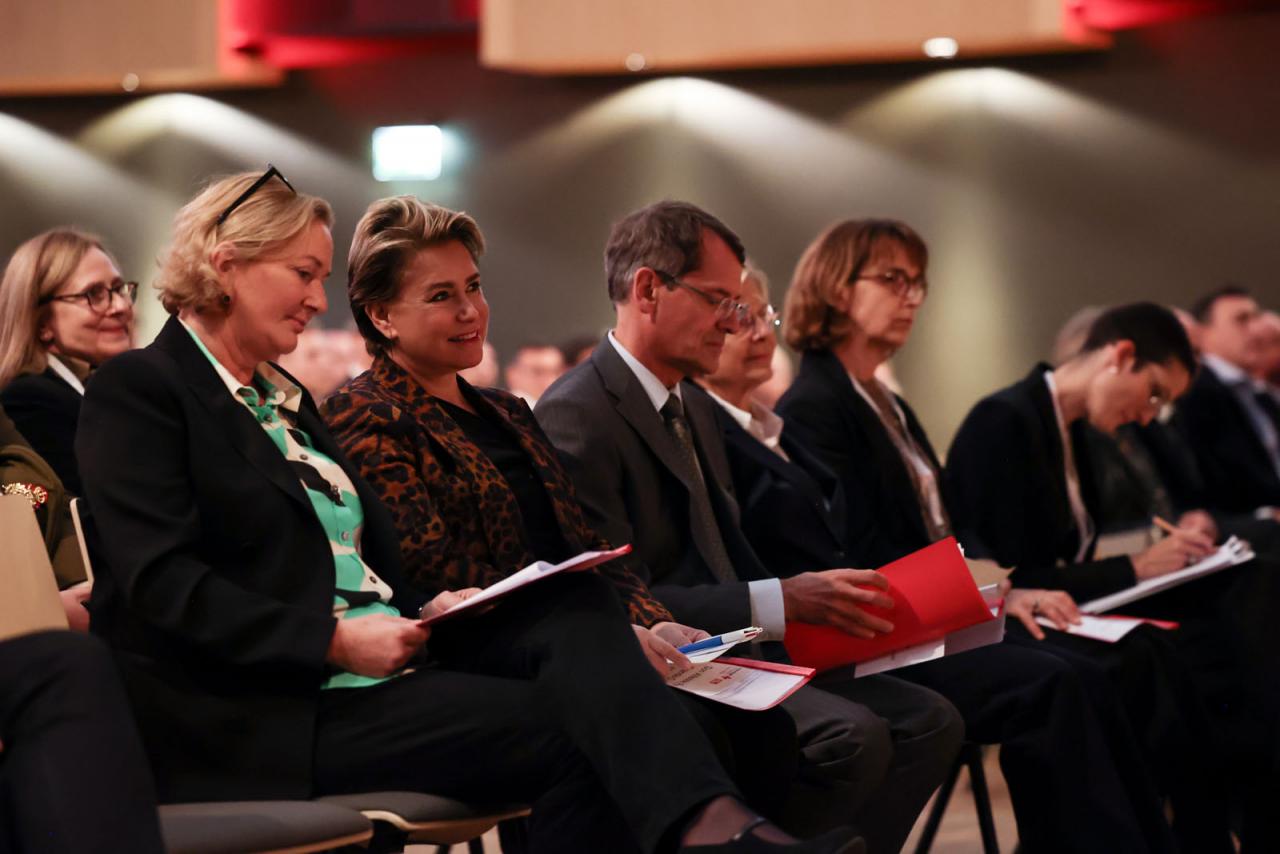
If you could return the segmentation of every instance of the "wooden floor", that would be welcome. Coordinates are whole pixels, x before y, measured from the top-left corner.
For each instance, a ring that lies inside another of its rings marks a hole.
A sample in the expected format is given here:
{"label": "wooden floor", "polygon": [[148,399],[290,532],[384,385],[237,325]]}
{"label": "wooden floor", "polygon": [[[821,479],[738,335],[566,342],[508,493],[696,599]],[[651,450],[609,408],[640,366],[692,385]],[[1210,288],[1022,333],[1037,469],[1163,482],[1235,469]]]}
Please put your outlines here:
{"label": "wooden floor", "polygon": [[[969,786],[967,772],[962,772],[931,850],[931,854],[981,854],[982,849],[974,805]],[[1000,849],[1003,852],[1011,852],[1018,841],[1006,785],[998,767],[997,752],[994,748],[988,750],[984,763]],[[909,854],[914,851],[917,839],[929,808],[925,809],[903,850]],[[496,831],[484,836],[485,854],[500,854]],[[433,854],[435,846],[410,846],[405,849],[410,854]],[[464,854],[466,845],[454,846],[452,854]]]}

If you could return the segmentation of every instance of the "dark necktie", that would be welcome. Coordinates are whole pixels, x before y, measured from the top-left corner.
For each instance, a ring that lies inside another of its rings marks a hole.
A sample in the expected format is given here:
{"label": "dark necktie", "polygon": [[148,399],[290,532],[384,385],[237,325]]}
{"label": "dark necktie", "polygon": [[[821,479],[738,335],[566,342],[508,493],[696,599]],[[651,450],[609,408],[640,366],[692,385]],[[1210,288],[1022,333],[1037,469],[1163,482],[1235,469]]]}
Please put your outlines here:
{"label": "dark necktie", "polygon": [[1280,434],[1280,405],[1268,390],[1262,390],[1255,393],[1255,398],[1260,408],[1268,417],[1274,426],[1278,434]]}
{"label": "dark necktie", "polygon": [[661,409],[661,414],[685,466],[685,473],[690,486],[690,509],[692,532],[701,554],[714,577],[721,582],[732,582],[738,580],[723,541],[697,455],[692,434],[684,414],[682,401],[673,393]]}

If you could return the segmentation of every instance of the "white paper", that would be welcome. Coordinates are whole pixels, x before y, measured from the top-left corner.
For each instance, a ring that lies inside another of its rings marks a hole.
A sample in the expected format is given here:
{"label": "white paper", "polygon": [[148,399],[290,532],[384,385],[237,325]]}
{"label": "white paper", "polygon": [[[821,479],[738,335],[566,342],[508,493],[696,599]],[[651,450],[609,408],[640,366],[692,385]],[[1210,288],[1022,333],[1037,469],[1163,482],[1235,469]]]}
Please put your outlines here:
{"label": "white paper", "polygon": [[[1082,614],[1080,625],[1070,624],[1067,633],[1110,643],[1117,642],[1146,621],[1140,619],[1123,617],[1098,617]],[[1057,629],[1056,625],[1049,619],[1041,616],[1036,618],[1036,622],[1045,627]]]}
{"label": "white paper", "polygon": [[980,589],[994,619],[976,624],[950,633],[942,639],[906,648],[856,665],[854,673],[857,678],[900,668],[956,654],[1002,641],[1005,634],[1005,614],[998,596],[998,585],[992,584]]}
{"label": "white paper", "polygon": [[1127,589],[1080,605],[1080,610],[1085,613],[1098,614],[1215,572],[1252,560],[1255,556],[1246,543],[1232,536],[1214,553],[1199,562],[1184,569],[1142,581]]}
{"label": "white paper", "polygon": [[776,705],[808,681],[815,672],[811,669],[732,659],[725,661],[698,664],[667,677],[667,684],[674,688],[735,707],[751,711],[761,711]]}
{"label": "white paper", "polygon": [[483,605],[531,583],[562,572],[588,567],[627,553],[631,547],[626,546],[610,551],[588,551],[557,564],[550,564],[544,561],[536,561],[507,577],[485,588],[481,592],[430,618],[420,621],[420,625],[430,625],[448,617],[454,617],[460,612]]}

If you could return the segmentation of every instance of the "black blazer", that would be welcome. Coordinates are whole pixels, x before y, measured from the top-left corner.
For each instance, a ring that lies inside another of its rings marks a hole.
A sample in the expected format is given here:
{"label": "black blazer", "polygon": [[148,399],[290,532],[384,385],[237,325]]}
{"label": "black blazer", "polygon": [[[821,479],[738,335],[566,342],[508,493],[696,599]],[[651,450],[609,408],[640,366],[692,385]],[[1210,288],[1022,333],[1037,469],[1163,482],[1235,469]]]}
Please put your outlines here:
{"label": "black blazer", "polygon": [[[722,431],[734,488],[741,511],[741,528],[765,565],[783,578],[801,572],[848,566],[842,529],[845,513],[843,490],[837,477],[785,429],[779,443],[791,461],[785,460],[750,434],[720,405],[710,401],[715,407],[716,419]],[[692,393],[705,397],[705,392],[699,389]]]}
{"label": "black blazer", "polygon": [[81,480],[74,447],[77,426],[82,400],[81,395],[49,367],[41,374],[24,374],[17,377],[0,391],[0,403],[31,446],[54,470],[68,491],[74,495],[82,495]]}
{"label": "black blazer", "polygon": [[697,391],[689,382],[682,386],[685,409],[724,544],[740,581],[718,583],[703,556],[705,545],[691,524],[690,485],[681,473],[680,452],[638,380],[608,340],[604,340],[587,361],[565,374],[540,399],[534,412],[544,431],[557,447],[572,478],[589,523],[611,544],[632,543],[631,568],[680,622],[715,633],[750,625],[749,581],[771,577],[743,535],[729,469],[711,401],[689,391]]}
{"label": "black blazer", "polygon": [[[311,793],[315,721],[327,650],[334,628],[335,577],[331,547],[296,474],[244,406],[236,401],[177,319],[170,319],[152,346],[115,357],[98,370],[85,398],[77,449],[97,530],[97,576],[91,604],[93,630],[105,636],[115,649],[164,800],[308,797]],[[305,392],[297,423],[323,452],[342,464],[356,488],[365,513],[361,550],[366,562],[398,592],[406,589],[399,583],[397,538],[387,513],[334,443]],[[397,597],[396,605],[413,610],[420,601]]]}
{"label": "black blazer", "polygon": [[[1037,365],[1023,380],[980,401],[963,421],[949,452],[947,466],[958,503],[962,505],[966,522],[960,536],[970,556],[991,558],[1003,565],[1016,567],[1011,579],[1016,586],[1065,590],[1083,602],[1132,586],[1136,581],[1131,560],[1125,556],[1074,563],[1081,536],[1071,512],[1064,469],[1064,454],[1053,403],[1044,375],[1049,365]],[[1090,457],[1082,435],[1083,421],[1072,425],[1073,446],[1084,503],[1096,520],[1098,511]],[[1090,543],[1087,555],[1091,556],[1095,543]]]}
{"label": "black blazer", "polygon": [[[909,472],[874,409],[859,395],[840,360],[828,350],[805,351],[795,381],[778,402],[777,411],[786,420],[786,432],[802,443],[836,474],[844,491],[845,509],[843,523],[851,566],[877,568],[931,544]],[[912,435],[943,474],[924,429],[906,402],[898,397]],[[954,506],[945,477],[939,476],[943,500],[954,520]]]}
{"label": "black blazer", "polygon": [[1248,415],[1231,390],[1211,369],[1205,367],[1199,370],[1188,391],[1177,404],[1174,423],[1194,453],[1204,484],[1205,507],[1214,510],[1248,514],[1260,506],[1280,506],[1280,479]]}

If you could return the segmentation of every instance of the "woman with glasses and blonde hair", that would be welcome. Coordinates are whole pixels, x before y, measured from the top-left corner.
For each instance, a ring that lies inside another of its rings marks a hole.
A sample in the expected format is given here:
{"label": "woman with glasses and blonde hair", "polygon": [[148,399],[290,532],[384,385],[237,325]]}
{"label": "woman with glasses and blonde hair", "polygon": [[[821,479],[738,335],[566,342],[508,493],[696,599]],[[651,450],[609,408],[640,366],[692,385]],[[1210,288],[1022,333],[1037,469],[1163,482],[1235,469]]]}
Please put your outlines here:
{"label": "woman with glasses and blonde hair", "polygon": [[117,263],[98,237],[72,228],[56,228],[25,241],[12,255],[0,283],[0,403],[26,439],[47,462],[72,494],[81,494],[81,483],[74,453],[74,439],[85,382],[92,371],[108,359],[133,347],[133,304],[138,284],[123,280]]}

